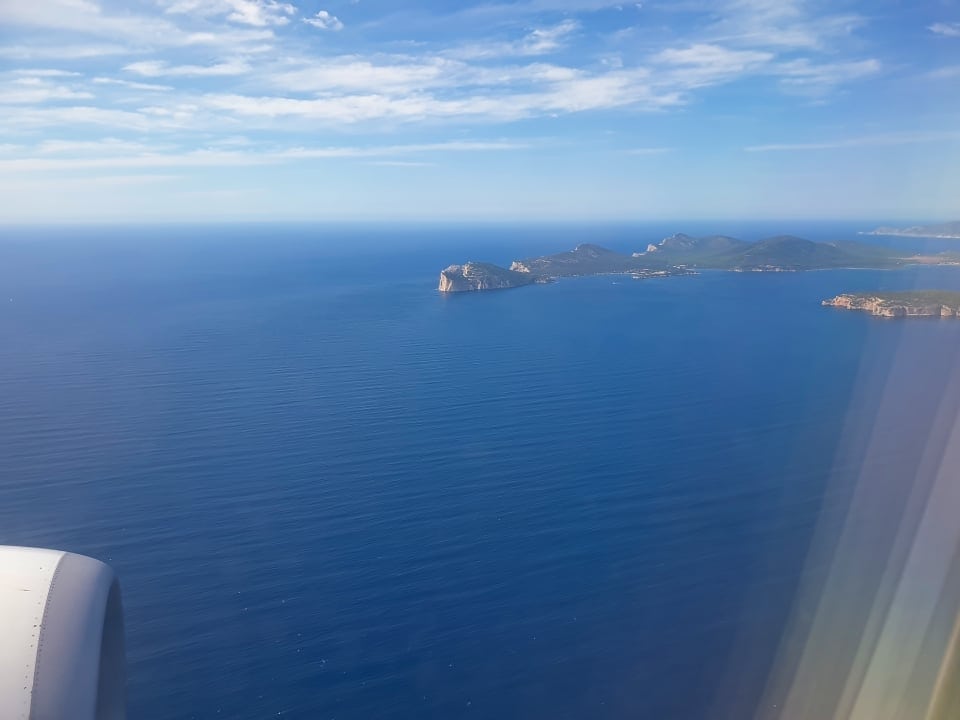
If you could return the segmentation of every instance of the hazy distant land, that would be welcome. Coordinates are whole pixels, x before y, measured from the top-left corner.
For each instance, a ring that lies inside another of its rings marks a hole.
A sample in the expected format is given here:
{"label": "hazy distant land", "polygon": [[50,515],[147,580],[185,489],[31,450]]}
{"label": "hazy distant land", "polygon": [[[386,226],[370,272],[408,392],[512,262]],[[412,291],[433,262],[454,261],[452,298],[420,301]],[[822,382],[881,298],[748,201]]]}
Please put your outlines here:
{"label": "hazy distant land", "polygon": [[906,228],[880,227],[873,230],[859,233],[863,235],[895,236],[946,239],[960,239],[960,221],[945,222],[947,223],[908,227]]}
{"label": "hazy distant land", "polygon": [[827,269],[892,269],[911,264],[960,264],[960,256],[947,254],[928,256],[903,256],[902,251],[854,242],[816,242],[792,236],[776,236],[753,243],[718,235],[699,237],[676,233],[656,244],[647,245],[646,250],[629,255],[616,252],[594,244],[581,244],[572,250],[549,255],[513,261],[509,269],[492,264],[472,262],[447,267],[440,274],[439,291],[456,292],[513,288],[563,277],[614,274],[628,274],[638,279],[695,273],[699,268],[742,272],[790,272]]}
{"label": "hazy distant land", "polygon": [[856,293],[841,294],[831,299],[822,301],[822,305],[844,309],[864,311],[880,317],[960,317],[960,292],[936,290],[925,290],[921,291]]}

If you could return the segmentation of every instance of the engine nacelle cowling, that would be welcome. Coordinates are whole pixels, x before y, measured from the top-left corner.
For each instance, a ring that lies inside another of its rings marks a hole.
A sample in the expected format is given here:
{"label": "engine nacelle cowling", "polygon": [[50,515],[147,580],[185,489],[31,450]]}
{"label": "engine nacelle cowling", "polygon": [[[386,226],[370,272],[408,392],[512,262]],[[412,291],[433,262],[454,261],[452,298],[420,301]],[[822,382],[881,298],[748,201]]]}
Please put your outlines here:
{"label": "engine nacelle cowling", "polygon": [[126,714],[124,628],[119,584],[112,570],[105,564],[81,555],[53,550],[0,546],[0,720],[124,720]]}

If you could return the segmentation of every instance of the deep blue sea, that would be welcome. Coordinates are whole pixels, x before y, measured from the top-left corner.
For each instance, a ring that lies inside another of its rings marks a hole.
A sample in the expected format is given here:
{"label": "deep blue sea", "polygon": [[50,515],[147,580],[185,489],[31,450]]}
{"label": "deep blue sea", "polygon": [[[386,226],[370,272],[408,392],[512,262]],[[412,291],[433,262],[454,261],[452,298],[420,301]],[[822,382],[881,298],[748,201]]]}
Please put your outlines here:
{"label": "deep blue sea", "polygon": [[[783,223],[619,225],[327,226],[287,225],[7,228],[0,231],[0,543],[57,547],[110,561],[121,577],[127,619],[130,717],[145,720],[282,717],[339,720],[461,718],[721,718],[759,693],[791,605],[815,527],[846,501],[882,397],[907,398],[884,422],[898,441],[871,453],[886,472],[912,472],[922,452],[924,422],[938,406],[938,380],[958,364],[960,321],[887,321],[820,307],[820,300],[843,291],[923,287],[960,289],[960,268],[760,274],[713,273],[642,281],[611,277],[583,278],[501,292],[442,296],[435,289],[440,268],[470,259],[503,263],[588,242],[634,251],[673,232],[723,232],[750,239],[788,232],[815,239],[848,239],[876,224]],[[941,250],[950,242],[876,239],[914,249]]]}

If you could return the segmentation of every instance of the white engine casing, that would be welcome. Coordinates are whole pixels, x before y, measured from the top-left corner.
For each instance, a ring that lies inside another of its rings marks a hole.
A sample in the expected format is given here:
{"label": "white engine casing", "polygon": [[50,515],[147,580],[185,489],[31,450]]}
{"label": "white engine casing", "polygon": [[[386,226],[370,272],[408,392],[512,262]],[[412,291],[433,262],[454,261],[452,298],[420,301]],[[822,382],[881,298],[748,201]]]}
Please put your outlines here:
{"label": "white engine casing", "polygon": [[0,720],[124,720],[126,714],[124,633],[119,585],[113,572],[107,565],[87,557],[62,551],[0,546]]}

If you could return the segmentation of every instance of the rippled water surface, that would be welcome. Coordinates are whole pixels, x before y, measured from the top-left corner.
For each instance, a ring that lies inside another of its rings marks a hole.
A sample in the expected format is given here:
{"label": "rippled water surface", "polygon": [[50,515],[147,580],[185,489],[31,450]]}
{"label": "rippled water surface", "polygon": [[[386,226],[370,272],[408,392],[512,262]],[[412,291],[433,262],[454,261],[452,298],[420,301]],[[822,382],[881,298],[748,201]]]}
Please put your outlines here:
{"label": "rippled water surface", "polygon": [[[910,472],[922,447],[923,419],[937,395],[923,380],[952,366],[960,346],[960,322],[891,322],[819,307],[821,298],[860,288],[960,287],[958,268],[762,274],[711,273],[654,280],[587,278],[500,292],[441,297],[435,290],[438,269],[466,258],[501,262],[593,241],[623,250],[638,249],[681,226],[405,228],[248,227],[4,230],[0,243],[0,542],[58,547],[105,558],[121,573],[127,613],[132,718],[555,718],[718,717],[736,696],[757,694],[787,613],[817,517],[842,501],[858,468],[855,438],[871,426],[875,398],[895,381],[904,398],[903,441],[884,450],[885,466]],[[850,227],[708,228],[753,239],[785,230],[813,237],[852,237]]]}

